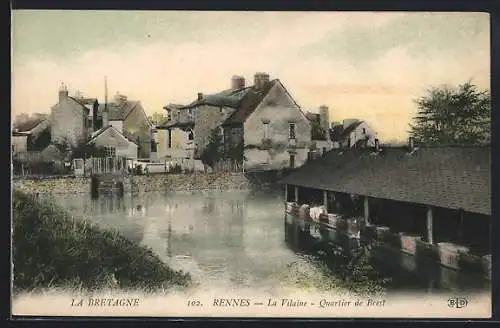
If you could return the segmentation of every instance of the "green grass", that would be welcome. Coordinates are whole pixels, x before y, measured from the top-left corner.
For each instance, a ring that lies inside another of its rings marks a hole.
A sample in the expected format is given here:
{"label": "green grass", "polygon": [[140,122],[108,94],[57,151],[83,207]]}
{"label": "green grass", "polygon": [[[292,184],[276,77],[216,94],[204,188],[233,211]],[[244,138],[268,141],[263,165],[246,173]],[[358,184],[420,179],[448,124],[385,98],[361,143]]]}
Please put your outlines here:
{"label": "green grass", "polygon": [[115,231],[103,230],[87,221],[75,220],[63,209],[50,202],[37,200],[32,195],[26,194],[18,190],[14,190],[12,203],[13,211],[13,256],[14,270],[13,285],[14,293],[27,292],[50,288],[89,290],[95,290],[111,288],[132,289],[151,292],[165,290],[171,287],[187,287],[191,281],[189,274],[170,269],[152,250],[126,238]]}

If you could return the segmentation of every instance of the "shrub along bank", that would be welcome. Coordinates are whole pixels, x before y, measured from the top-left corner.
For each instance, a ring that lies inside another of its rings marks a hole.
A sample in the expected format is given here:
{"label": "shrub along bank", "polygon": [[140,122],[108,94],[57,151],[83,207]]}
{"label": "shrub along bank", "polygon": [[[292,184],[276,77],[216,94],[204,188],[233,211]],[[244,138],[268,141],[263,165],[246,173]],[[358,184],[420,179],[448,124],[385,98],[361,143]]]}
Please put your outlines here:
{"label": "shrub along bank", "polygon": [[117,232],[109,230],[102,230],[86,221],[75,220],[61,208],[47,201],[41,201],[29,194],[14,189],[12,204],[13,208],[13,252],[14,274],[13,281],[14,293],[47,288],[63,288],[87,290],[111,288],[138,289],[144,291],[162,290],[176,286],[187,286],[190,282],[190,276],[182,272],[175,271],[168,267],[152,250],[124,237]]}

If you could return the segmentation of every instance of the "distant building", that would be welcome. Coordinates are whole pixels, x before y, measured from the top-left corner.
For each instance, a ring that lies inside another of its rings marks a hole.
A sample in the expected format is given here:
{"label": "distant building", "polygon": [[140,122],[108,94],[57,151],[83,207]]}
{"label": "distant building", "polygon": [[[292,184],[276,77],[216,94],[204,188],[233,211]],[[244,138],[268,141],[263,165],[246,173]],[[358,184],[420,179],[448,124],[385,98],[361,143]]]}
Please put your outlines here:
{"label": "distant building", "polygon": [[329,110],[328,107],[323,105],[319,109],[319,113],[306,112],[306,115],[311,123],[311,138],[312,140],[311,151],[321,156],[324,153],[333,149],[333,142],[331,141],[330,134]]}
{"label": "distant building", "polygon": [[[105,150],[108,156],[125,156],[129,158],[145,157],[149,158],[152,148],[152,132],[151,125],[139,101],[128,101],[125,96],[117,94],[113,102],[107,104],[100,104],[96,98],[86,98],[79,94],[75,97],[69,96],[66,85],[62,84],[59,93],[58,103],[51,107],[51,111],[48,119],[41,119],[37,122],[30,122],[32,126],[14,127],[13,136],[13,151],[30,150],[30,146],[35,149],[42,151],[42,157],[55,159],[69,154],[69,150],[82,149],[86,146],[93,145]],[[49,142],[43,143],[41,137],[44,133],[48,135]]]}
{"label": "distant building", "polygon": [[109,125],[113,126],[116,130],[123,134],[128,139],[138,145],[139,158],[149,158],[152,151],[152,126],[140,101],[130,100],[125,96],[117,93],[112,102],[105,104],[99,104],[96,119],[96,127],[99,129],[107,127]]}
{"label": "distant building", "polygon": [[13,155],[30,151],[41,151],[50,144],[50,122],[48,118],[43,116],[33,118],[29,118],[21,122],[15,122],[12,133],[12,151]]}
{"label": "distant building", "polygon": [[330,137],[336,147],[347,148],[357,147],[359,148],[375,146],[375,141],[377,138],[376,132],[364,121],[356,119],[346,119],[340,124],[332,124],[330,131]]}

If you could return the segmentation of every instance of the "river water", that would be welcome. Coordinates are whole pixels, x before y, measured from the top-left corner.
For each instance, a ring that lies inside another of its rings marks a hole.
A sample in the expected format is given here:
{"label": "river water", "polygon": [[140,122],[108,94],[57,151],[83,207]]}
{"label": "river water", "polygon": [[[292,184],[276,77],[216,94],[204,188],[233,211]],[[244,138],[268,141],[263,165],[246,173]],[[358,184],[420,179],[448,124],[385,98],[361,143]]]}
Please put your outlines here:
{"label": "river water", "polygon": [[[118,229],[127,237],[150,247],[170,266],[190,273],[197,285],[197,289],[206,291],[217,290],[249,290],[276,295],[291,290],[314,290],[323,292],[332,287],[329,283],[335,277],[327,268],[326,262],[317,259],[310,245],[304,245],[304,237],[301,243],[294,242],[290,235],[290,229],[297,229],[297,223],[284,221],[284,206],[282,193],[221,192],[151,193],[137,197],[126,195],[122,198],[106,198],[92,199],[87,194],[58,196],[53,199],[77,217],[89,219],[104,228]],[[465,279],[452,270],[441,268],[430,277],[413,271],[411,259],[403,259],[398,255],[394,255],[398,263],[375,265],[376,269],[391,279],[387,291],[418,291],[427,293],[472,288],[481,290],[489,288],[481,279]]]}

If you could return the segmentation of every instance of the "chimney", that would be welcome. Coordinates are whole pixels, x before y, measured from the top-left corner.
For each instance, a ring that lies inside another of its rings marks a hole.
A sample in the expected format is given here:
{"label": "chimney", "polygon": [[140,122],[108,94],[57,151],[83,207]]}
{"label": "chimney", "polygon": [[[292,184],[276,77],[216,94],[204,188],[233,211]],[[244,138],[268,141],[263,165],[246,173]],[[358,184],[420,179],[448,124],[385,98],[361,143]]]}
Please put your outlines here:
{"label": "chimney", "polygon": [[61,85],[59,89],[59,102],[61,102],[65,101],[68,97],[68,91],[66,85],[63,83],[61,83]]}
{"label": "chimney", "polygon": [[377,137],[374,141],[375,147],[375,151],[377,151],[377,153],[380,149],[379,139]]}
{"label": "chimney", "polygon": [[123,95],[119,94],[118,90],[114,98],[114,102],[119,106],[121,106],[127,101],[127,97]]}
{"label": "chimney", "polygon": [[231,80],[231,89],[233,90],[237,90],[245,88],[245,81],[244,77],[236,75],[234,75]]}
{"label": "chimney", "polygon": [[413,137],[409,137],[408,140],[408,144],[409,152],[412,152],[414,149],[414,141]]}
{"label": "chimney", "polygon": [[198,93],[197,96],[197,100],[200,101],[203,99],[203,93]]}
{"label": "chimney", "polygon": [[97,124],[98,110],[99,104],[97,100],[98,99],[96,99],[93,105],[92,118],[92,127],[93,131],[99,130],[98,129]]}
{"label": "chimney", "polygon": [[[327,106],[323,105],[319,108],[320,119],[320,123],[321,129],[327,133],[329,129],[329,109]],[[327,135],[327,139],[329,139],[328,137]]]}
{"label": "chimney", "polygon": [[257,72],[254,76],[254,88],[258,90],[263,88],[269,81],[269,74],[261,72]]}

